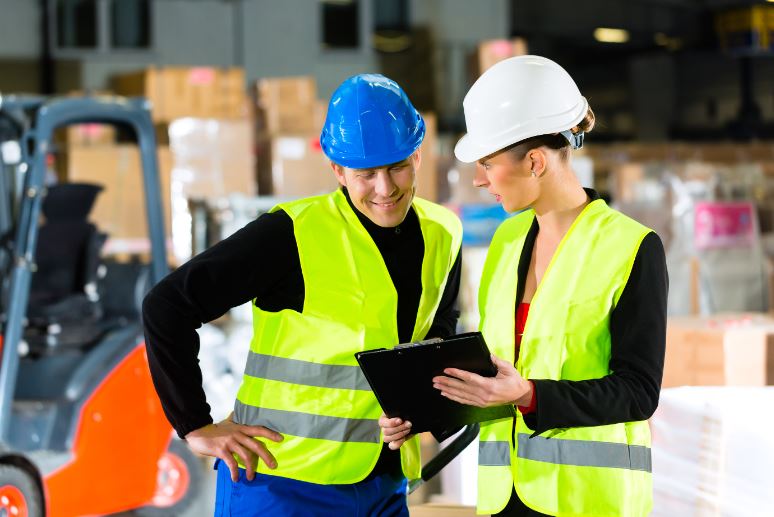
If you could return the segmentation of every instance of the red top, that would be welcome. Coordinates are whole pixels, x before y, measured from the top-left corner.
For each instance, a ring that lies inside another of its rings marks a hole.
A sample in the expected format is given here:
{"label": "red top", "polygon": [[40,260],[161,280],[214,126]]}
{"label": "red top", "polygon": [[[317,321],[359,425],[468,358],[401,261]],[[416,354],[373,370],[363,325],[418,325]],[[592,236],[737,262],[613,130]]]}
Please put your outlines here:
{"label": "red top", "polygon": [[[529,303],[520,303],[517,308],[516,312],[515,331],[515,358],[519,355],[521,341],[523,334],[529,311],[530,305]],[[529,406],[518,406],[519,411],[523,414],[528,414],[534,412],[536,409],[536,399],[534,385],[531,380],[530,382],[532,385],[532,397]]]}

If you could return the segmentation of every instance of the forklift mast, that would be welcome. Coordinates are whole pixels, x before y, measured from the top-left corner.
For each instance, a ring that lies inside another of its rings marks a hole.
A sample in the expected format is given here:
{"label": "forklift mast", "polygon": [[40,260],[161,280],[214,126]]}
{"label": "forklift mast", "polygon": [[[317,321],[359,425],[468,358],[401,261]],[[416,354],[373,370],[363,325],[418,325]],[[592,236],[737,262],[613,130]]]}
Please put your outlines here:
{"label": "forklift mast", "polygon": [[13,247],[3,247],[10,252],[3,275],[8,275],[7,293],[3,293],[5,320],[2,330],[2,361],[0,365],[0,445],[8,442],[11,410],[19,364],[18,348],[23,336],[23,321],[26,314],[32,274],[35,270],[35,253],[42,202],[45,192],[46,158],[51,149],[54,130],[62,126],[81,123],[98,123],[126,126],[134,130],[140,152],[143,174],[143,184],[151,250],[150,279],[152,286],[168,273],[165,244],[160,182],[157,163],[155,133],[147,100],[115,97],[81,98],[53,98],[0,96],[0,113],[29,113],[29,127],[24,128],[20,139],[21,161],[17,168],[23,175],[18,210],[14,208],[14,192],[5,167],[0,156],[0,246],[8,234],[13,236]]}

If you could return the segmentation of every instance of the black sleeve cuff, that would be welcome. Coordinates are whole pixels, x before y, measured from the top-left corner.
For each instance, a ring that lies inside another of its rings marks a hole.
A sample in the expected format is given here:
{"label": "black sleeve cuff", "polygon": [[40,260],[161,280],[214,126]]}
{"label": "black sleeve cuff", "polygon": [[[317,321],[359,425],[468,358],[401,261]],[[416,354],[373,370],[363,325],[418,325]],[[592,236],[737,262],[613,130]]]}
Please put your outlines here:
{"label": "black sleeve cuff", "polygon": [[176,423],[174,427],[177,434],[180,438],[184,440],[186,435],[191,432],[213,423],[213,419],[208,416],[207,418],[200,421],[193,421],[182,423]]}

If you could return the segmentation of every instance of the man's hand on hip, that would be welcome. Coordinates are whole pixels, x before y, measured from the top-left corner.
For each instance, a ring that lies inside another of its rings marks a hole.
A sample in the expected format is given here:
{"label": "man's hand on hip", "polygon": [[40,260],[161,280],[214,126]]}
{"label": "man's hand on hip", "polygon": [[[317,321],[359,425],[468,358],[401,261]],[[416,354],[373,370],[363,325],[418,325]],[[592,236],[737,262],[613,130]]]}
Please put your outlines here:
{"label": "man's hand on hip", "polygon": [[238,424],[228,418],[220,422],[206,425],[187,434],[185,439],[192,451],[200,454],[219,458],[226,463],[231,473],[231,478],[233,482],[238,482],[238,464],[233,455],[237,455],[245,466],[246,474],[248,481],[254,479],[258,461],[263,460],[266,465],[273,470],[277,465],[276,460],[263,443],[253,437],[268,439],[278,443],[284,439],[282,435],[263,426],[251,426]]}

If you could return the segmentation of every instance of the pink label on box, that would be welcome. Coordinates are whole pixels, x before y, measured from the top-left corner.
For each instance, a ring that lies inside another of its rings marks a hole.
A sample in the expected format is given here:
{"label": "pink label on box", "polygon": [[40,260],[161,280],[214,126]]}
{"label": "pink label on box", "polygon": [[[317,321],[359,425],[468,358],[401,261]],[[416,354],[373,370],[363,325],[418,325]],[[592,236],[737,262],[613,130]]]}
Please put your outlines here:
{"label": "pink label on box", "polygon": [[498,56],[503,57],[510,57],[513,53],[513,44],[508,40],[496,40],[491,42],[491,47],[492,53]]}
{"label": "pink label on box", "polygon": [[754,241],[754,208],[751,202],[698,202],[695,207],[694,246],[698,249],[733,247],[751,247]]}
{"label": "pink label on box", "polygon": [[189,71],[189,84],[196,84],[200,85],[205,84],[210,84],[214,81],[215,77],[215,71],[213,68],[203,67],[199,67],[193,68]]}

